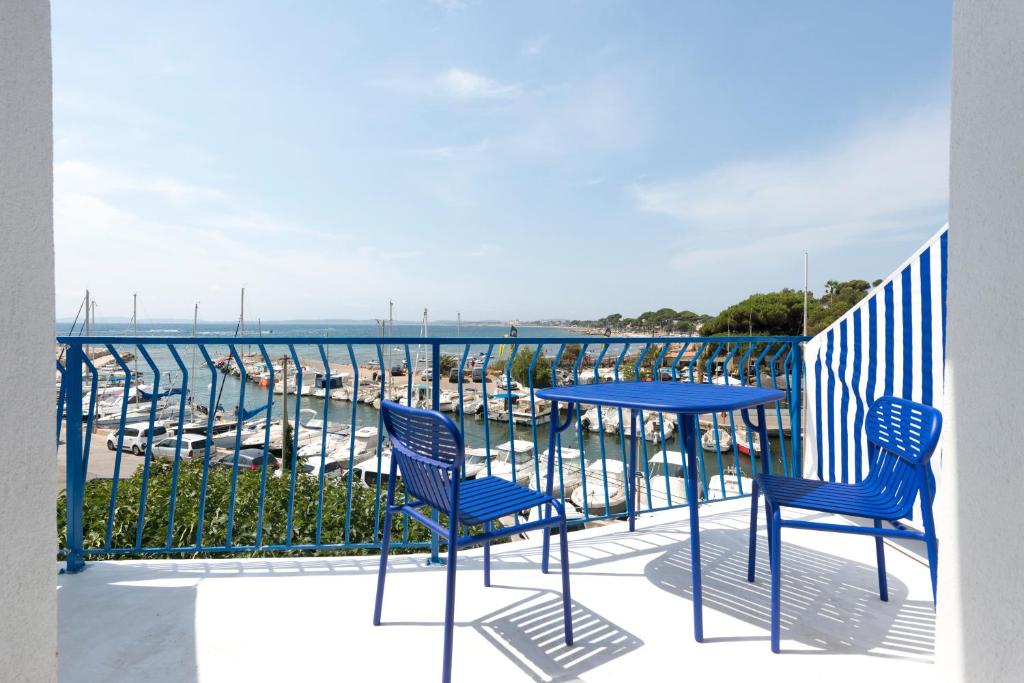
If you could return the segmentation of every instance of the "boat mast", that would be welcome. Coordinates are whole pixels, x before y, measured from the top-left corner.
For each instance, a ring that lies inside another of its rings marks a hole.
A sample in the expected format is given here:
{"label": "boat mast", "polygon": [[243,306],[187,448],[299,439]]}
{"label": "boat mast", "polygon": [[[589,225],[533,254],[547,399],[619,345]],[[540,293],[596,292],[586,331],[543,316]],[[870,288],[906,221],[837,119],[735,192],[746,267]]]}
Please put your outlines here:
{"label": "boat mast", "polygon": [[[133,336],[138,336],[137,323],[137,292],[133,292],[133,307],[132,322]],[[138,374],[138,353],[134,354],[133,369],[133,376],[137,382]]]}
{"label": "boat mast", "polygon": [[[91,331],[90,324],[90,312],[91,308],[90,301],[90,292],[87,288],[85,296],[85,311],[84,330],[84,334],[86,337],[90,336]],[[87,344],[85,347],[85,354],[88,358],[90,349]]]}
{"label": "boat mast", "polygon": [[[389,390],[393,388],[393,374],[390,373],[393,366],[392,361],[392,347],[390,343],[388,345],[388,352],[387,361],[388,367],[386,371],[389,373]],[[393,314],[394,302],[389,299],[389,316],[388,314],[389,327],[387,335],[389,337],[393,336]]]}
{"label": "boat mast", "polygon": [[461,312],[457,312],[457,336],[462,337],[462,329]]}
{"label": "boat mast", "polygon": [[[194,391],[196,356],[196,344],[192,344],[192,365],[190,378],[189,395],[188,400],[193,421],[194,419]],[[194,306],[194,313],[192,334],[193,338],[197,338],[197,327],[199,302],[197,301]]]}

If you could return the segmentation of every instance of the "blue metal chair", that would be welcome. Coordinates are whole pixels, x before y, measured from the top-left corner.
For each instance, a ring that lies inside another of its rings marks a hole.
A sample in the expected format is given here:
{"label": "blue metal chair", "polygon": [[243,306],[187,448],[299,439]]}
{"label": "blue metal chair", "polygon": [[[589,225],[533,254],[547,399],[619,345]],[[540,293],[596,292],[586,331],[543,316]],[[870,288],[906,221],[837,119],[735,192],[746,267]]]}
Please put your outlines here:
{"label": "blue metal chair", "polygon": [[[566,521],[563,506],[552,494],[552,471],[554,458],[549,458],[547,492],[541,493],[501,478],[492,476],[462,481],[460,477],[464,458],[464,446],[462,436],[450,418],[438,412],[408,407],[382,400],[383,421],[391,441],[392,457],[388,482],[383,536],[373,624],[380,625],[393,513],[403,513],[436,532],[447,542],[447,574],[442,681],[448,683],[451,678],[455,582],[458,548],[482,543],[484,547],[484,584],[490,586],[490,541],[532,529],[545,529],[557,525],[561,534],[560,553],[565,643],[573,644]],[[493,521],[507,515],[514,515],[534,507],[544,507],[547,513],[536,520],[496,529]],[[449,517],[447,526],[443,526],[421,511],[423,507],[431,508]],[[395,486],[400,472],[406,494],[402,504],[395,504]],[[465,536],[460,535],[459,526],[483,526],[483,533]],[[545,542],[542,570],[547,573],[547,553],[549,544]]]}
{"label": "blue metal chair", "polygon": [[[936,596],[937,564],[937,543],[931,507],[932,501],[929,461],[938,443],[942,424],[941,413],[933,407],[886,395],[875,401],[869,409],[865,423],[871,463],[868,476],[859,483],[851,484],[759,474],[753,485],[748,563],[748,581],[754,582],[758,495],[764,493],[769,544],[769,558],[771,573],[771,650],[779,653],[780,626],[781,527],[788,527],[875,536],[880,599],[888,601],[883,542],[883,537],[910,538],[926,542],[934,600]],[[783,506],[872,519],[874,524],[870,527],[781,519]],[[923,532],[908,529],[898,522],[910,513],[920,492]],[[891,521],[896,528],[883,528],[882,521]]]}

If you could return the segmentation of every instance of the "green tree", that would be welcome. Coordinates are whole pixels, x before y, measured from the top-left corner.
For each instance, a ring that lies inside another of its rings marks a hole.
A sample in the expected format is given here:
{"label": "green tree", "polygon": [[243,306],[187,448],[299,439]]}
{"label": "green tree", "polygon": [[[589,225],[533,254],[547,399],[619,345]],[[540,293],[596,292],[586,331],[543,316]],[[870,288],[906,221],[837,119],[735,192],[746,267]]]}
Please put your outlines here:
{"label": "green tree", "polygon": [[[510,374],[516,381],[525,386],[530,385],[530,366],[533,361],[534,352],[523,348],[517,354],[512,363]],[[552,373],[551,362],[543,355],[539,355],[533,369],[533,381],[532,385],[536,388],[548,387],[552,385]]]}
{"label": "green tree", "polygon": [[559,360],[559,367],[563,369],[572,369],[578,357],[582,350],[582,346],[579,344],[567,344]]}
{"label": "green tree", "polygon": [[440,370],[443,376],[447,376],[453,368],[457,367],[458,363],[458,360],[455,356],[447,354],[442,354],[440,358]]}

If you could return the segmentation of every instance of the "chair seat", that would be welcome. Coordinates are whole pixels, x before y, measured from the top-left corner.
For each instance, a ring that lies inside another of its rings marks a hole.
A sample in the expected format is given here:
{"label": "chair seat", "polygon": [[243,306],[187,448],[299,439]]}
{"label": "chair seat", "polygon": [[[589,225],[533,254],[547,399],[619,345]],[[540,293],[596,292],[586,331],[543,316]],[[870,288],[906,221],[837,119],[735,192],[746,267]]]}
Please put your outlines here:
{"label": "chair seat", "polygon": [[479,524],[549,502],[553,499],[545,494],[495,476],[463,481],[460,486],[459,499],[459,521],[466,524]]}
{"label": "chair seat", "polygon": [[839,483],[774,475],[758,475],[758,482],[767,500],[775,505],[799,508],[832,513],[889,520],[899,519],[903,516],[892,496],[866,486],[862,483],[856,484]]}

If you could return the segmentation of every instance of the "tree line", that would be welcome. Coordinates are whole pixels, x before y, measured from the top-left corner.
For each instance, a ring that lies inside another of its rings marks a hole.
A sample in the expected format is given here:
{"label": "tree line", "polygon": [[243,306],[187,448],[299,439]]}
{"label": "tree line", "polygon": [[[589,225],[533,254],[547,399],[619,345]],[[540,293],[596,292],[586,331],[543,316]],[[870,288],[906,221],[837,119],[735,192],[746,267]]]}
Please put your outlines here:
{"label": "tree line", "polygon": [[[733,334],[740,335],[782,335],[787,336],[803,334],[803,312],[804,296],[802,291],[787,288],[779,291],[752,294],[743,300],[724,309],[716,317],[685,310],[678,311],[668,308],[645,312],[634,318],[626,317],[618,313],[587,321],[571,321],[573,325],[595,327],[615,332],[622,331],[650,333],[698,334],[709,336]],[[830,280],[826,282],[824,295],[818,297],[808,292],[808,334],[813,335],[829,326],[864,298],[870,290],[882,282],[854,279],[846,281]]]}

